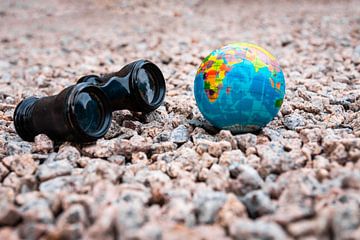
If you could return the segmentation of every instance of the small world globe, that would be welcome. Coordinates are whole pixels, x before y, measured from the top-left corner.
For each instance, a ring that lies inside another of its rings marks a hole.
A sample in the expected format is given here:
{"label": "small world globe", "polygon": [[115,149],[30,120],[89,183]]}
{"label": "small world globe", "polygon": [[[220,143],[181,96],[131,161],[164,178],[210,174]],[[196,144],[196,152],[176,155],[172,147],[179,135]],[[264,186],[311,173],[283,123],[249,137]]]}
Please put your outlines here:
{"label": "small world globe", "polygon": [[269,123],[277,114],[283,102],[285,91],[285,81],[283,73],[276,58],[266,50],[254,44],[248,43],[234,43],[225,46],[210,53],[202,62],[197,72],[194,84],[194,91],[196,102],[201,113],[211,124],[218,128],[229,130],[234,133],[254,132],[259,130]]}

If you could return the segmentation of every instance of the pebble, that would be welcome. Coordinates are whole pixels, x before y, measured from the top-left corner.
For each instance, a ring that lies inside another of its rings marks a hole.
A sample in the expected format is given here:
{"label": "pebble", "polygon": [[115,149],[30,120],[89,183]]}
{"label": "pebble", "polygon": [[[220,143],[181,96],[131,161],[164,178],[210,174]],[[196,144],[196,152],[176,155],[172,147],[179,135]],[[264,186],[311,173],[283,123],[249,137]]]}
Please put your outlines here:
{"label": "pebble", "polygon": [[221,140],[223,141],[212,143],[209,145],[208,150],[209,154],[215,157],[220,157],[223,152],[231,150],[231,144],[229,142],[225,141]]}
{"label": "pebble", "polygon": [[214,222],[217,215],[222,206],[225,204],[227,197],[223,192],[218,192],[206,190],[205,191],[197,192],[194,196],[193,201],[198,218],[198,221],[203,224],[209,224]]}
{"label": "pebble", "polygon": [[8,156],[15,155],[21,155],[31,153],[31,151],[32,147],[30,143],[21,141],[22,142],[17,142],[11,141],[6,145],[7,153]]}
{"label": "pebble", "polygon": [[33,150],[34,152],[47,153],[51,152],[53,149],[53,145],[54,145],[52,140],[47,137],[46,135],[42,134],[38,135],[37,135],[34,140],[34,145]]}
{"label": "pebble", "polygon": [[42,223],[49,224],[54,222],[54,216],[50,208],[48,201],[42,198],[38,198],[31,201],[29,201],[25,202],[20,208],[21,215],[23,219],[28,220],[34,221]]}
{"label": "pebble", "polygon": [[20,213],[14,205],[10,203],[5,200],[1,200],[0,205],[0,225],[5,226],[12,226],[17,224],[22,218]]}
{"label": "pebble", "polygon": [[61,176],[67,175],[71,174],[71,172],[73,168],[71,164],[66,160],[58,160],[60,161],[56,161],[45,164],[40,165],[38,169],[36,174],[40,181],[44,181]]}
{"label": "pebble", "polygon": [[251,191],[259,189],[263,186],[264,182],[262,178],[261,178],[256,170],[250,166],[245,164],[240,164],[237,163],[230,165],[229,169],[230,173],[230,176],[235,180],[231,180],[229,184],[229,190],[233,192],[238,195],[244,195]]}
{"label": "pebble", "polygon": [[170,141],[171,141],[178,144],[184,143],[189,139],[189,135],[188,130],[184,125],[180,125],[172,131],[170,137]]}
{"label": "pebble", "polygon": [[9,171],[7,167],[5,167],[1,162],[0,164],[0,181],[1,181],[8,175]]}
{"label": "pebble", "polygon": [[221,226],[227,227],[231,225],[234,221],[239,218],[246,218],[247,216],[247,211],[245,206],[244,205],[234,194],[230,193],[227,197],[227,200],[222,207],[218,213],[217,222],[219,222]]}
{"label": "pebble", "polygon": [[256,221],[241,218],[234,221],[229,227],[229,232],[231,237],[237,240],[256,239],[277,239],[281,240],[284,239],[288,239],[288,237],[284,231],[280,226],[275,223],[270,222],[266,222],[262,220],[254,220]]}
{"label": "pebble", "polygon": [[77,165],[77,161],[80,157],[80,153],[77,148],[76,148],[72,146],[64,145],[62,146],[61,146],[55,158],[56,161],[62,160],[66,160],[74,167],[78,166]]}
{"label": "pebble", "polygon": [[241,150],[233,150],[229,151],[226,151],[222,153],[219,159],[219,164],[227,167],[233,164],[240,163],[238,164],[243,164],[247,162],[247,160],[245,156]]}
{"label": "pebble", "polygon": [[235,136],[235,138],[237,142],[238,146],[241,151],[246,152],[247,149],[256,145],[257,140],[257,136],[255,134],[249,133],[245,133],[247,134],[240,134]]}
{"label": "pebble", "polygon": [[264,215],[273,213],[275,211],[275,207],[268,195],[261,190],[257,190],[248,193],[244,196],[242,200],[247,209],[248,213],[251,218],[257,218]]}
{"label": "pebble", "polygon": [[295,114],[287,115],[284,119],[284,124],[287,128],[291,130],[295,130],[298,127],[304,126],[305,124],[305,119],[301,115],[294,113]]}
{"label": "pebble", "polygon": [[[357,239],[360,234],[359,212],[360,166],[360,101],[359,97],[360,61],[359,32],[355,27],[360,13],[356,1],[323,3],[302,2],[301,9],[294,3],[266,2],[246,2],[246,11],[239,11],[241,5],[229,0],[226,5],[210,3],[205,6],[201,1],[160,1],[155,4],[149,1],[140,0],[84,6],[80,1],[75,9],[97,8],[90,15],[84,14],[79,18],[66,1],[51,7],[47,1],[40,1],[42,8],[17,4],[3,5],[0,13],[1,21],[12,28],[1,28],[0,61],[0,196],[0,239],[190,239]],[[105,137],[91,143],[54,143],[46,135],[40,134],[31,142],[23,141],[14,130],[13,115],[15,107],[23,98],[31,96],[51,96],[74,84],[79,77],[90,74],[103,74],[115,71],[137,59],[148,59],[160,67],[166,81],[166,95],[162,106],[149,113],[133,112],[125,109],[113,112],[111,126]],[[214,127],[206,120],[196,104],[193,82],[200,62],[213,50],[235,39],[241,39],[255,43],[271,52],[278,60],[286,80],[286,96],[277,116],[257,133],[234,133]],[[219,19],[206,27],[198,28],[200,18],[206,24],[214,12]],[[123,22],[114,20],[119,15],[127,17]],[[64,26],[64,22],[73,28],[70,32]],[[281,9],[281,11],[265,11],[269,9]],[[46,29],[40,25],[48,21]],[[295,11],[307,12],[300,16]]]}
{"label": "pebble", "polygon": [[6,157],[2,160],[3,164],[7,167],[12,171],[14,171],[17,175],[21,177],[22,176],[29,175],[35,172],[37,168],[37,164],[33,159],[31,154],[26,154],[22,155],[15,155],[7,157]]}
{"label": "pebble", "polygon": [[72,192],[77,190],[81,188],[83,183],[83,177],[81,176],[61,176],[42,182],[39,187],[40,192],[41,192],[45,194],[53,194],[63,192]]}
{"label": "pebble", "polygon": [[132,231],[139,228],[145,223],[146,219],[146,211],[144,211],[143,207],[140,203],[134,202],[133,203],[129,202],[119,202],[119,206],[116,213],[115,226],[118,231],[123,232]]}
{"label": "pebble", "polygon": [[89,220],[87,216],[86,212],[83,206],[79,204],[73,204],[60,215],[57,223],[57,227],[61,232],[61,237],[63,238],[72,239],[76,239],[81,237],[84,233],[85,228],[89,225]]}

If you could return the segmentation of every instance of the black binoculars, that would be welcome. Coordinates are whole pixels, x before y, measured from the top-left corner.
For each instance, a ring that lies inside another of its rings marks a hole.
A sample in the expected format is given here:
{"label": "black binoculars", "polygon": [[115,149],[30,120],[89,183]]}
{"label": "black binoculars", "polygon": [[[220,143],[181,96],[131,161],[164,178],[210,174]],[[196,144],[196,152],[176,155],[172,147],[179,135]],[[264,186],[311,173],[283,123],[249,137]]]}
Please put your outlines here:
{"label": "black binoculars", "polygon": [[81,77],[76,84],[65,89],[57,95],[42,98],[30,97],[25,99],[19,103],[14,112],[14,123],[16,131],[22,139],[29,141],[33,141],[35,136],[41,133],[48,135],[52,140],[57,141],[90,142],[100,138],[106,134],[111,122],[112,111],[123,109],[140,112],[149,112],[154,110],[160,106],[164,99],[166,89],[165,80],[161,71],[155,64],[147,60],[139,60],[124,66],[120,71],[101,76],[93,75],[89,75]]}

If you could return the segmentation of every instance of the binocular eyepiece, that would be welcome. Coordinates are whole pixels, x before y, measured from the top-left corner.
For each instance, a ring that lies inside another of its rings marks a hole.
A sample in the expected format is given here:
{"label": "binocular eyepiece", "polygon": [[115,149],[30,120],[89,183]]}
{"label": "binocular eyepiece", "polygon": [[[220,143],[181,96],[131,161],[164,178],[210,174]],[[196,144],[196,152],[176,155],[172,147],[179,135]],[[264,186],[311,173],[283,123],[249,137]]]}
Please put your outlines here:
{"label": "binocular eyepiece", "polygon": [[57,95],[42,98],[30,97],[25,99],[19,103],[14,112],[14,123],[16,131],[22,139],[29,141],[33,141],[35,136],[41,133],[48,135],[53,141],[91,142],[104,136],[109,128],[111,121],[112,111],[124,109],[141,112],[149,112],[154,110],[160,106],[163,101],[166,89],[165,80],[159,68],[154,64],[146,60],[138,60],[123,67],[120,71],[103,76],[89,75],[81,77],[76,84],[65,89]]}

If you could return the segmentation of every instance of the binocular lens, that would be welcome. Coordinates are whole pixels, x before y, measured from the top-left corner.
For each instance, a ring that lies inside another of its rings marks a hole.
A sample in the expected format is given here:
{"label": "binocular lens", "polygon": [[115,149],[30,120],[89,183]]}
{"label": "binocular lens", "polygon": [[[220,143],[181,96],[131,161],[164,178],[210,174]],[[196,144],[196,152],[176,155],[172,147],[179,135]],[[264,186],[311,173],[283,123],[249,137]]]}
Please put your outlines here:
{"label": "binocular lens", "polygon": [[155,95],[157,89],[156,82],[150,72],[147,71],[143,68],[141,68],[138,73],[138,86],[139,92],[142,98],[149,104],[151,104],[154,99]]}
{"label": "binocular lens", "polygon": [[88,132],[96,132],[100,128],[101,128],[104,116],[104,108],[99,99],[93,94],[86,92],[81,92],[76,98],[74,102],[75,108],[75,114],[79,125],[83,131]]}

